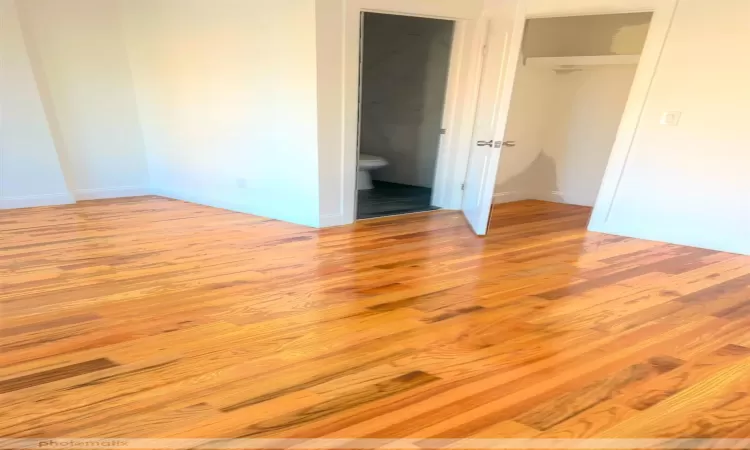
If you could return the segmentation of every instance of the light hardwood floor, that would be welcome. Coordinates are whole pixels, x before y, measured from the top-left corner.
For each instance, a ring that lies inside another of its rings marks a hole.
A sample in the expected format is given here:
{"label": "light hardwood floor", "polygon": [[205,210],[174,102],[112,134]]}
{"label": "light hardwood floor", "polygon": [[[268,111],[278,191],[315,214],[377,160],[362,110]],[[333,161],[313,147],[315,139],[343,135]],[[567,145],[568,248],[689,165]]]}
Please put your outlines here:
{"label": "light hardwood floor", "polygon": [[530,201],[497,206],[488,238],[474,237],[458,212],[437,212],[374,220],[322,231],[157,197],[142,197],[0,212],[0,250],[1,300],[0,437],[700,437],[750,437],[750,257],[586,232],[589,208]]}

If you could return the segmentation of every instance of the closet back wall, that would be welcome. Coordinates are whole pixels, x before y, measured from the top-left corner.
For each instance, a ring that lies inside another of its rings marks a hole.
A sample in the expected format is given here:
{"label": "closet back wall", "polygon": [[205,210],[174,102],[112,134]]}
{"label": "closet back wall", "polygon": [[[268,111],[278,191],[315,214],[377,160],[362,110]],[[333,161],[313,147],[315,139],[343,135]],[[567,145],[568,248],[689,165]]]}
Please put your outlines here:
{"label": "closet back wall", "polygon": [[555,119],[548,130],[545,150],[555,162],[557,179],[557,192],[553,193],[554,197],[565,203],[589,206],[593,206],[604,174],[636,70],[636,65],[601,67],[558,75],[555,103],[558,109],[554,113]]}
{"label": "closet back wall", "polygon": [[593,206],[608,160],[636,69],[636,65],[596,67],[557,74],[549,68],[521,67],[517,76],[506,135],[508,139],[517,141],[518,146],[503,149],[495,190],[497,201],[513,201],[523,199],[536,199],[588,206]]}

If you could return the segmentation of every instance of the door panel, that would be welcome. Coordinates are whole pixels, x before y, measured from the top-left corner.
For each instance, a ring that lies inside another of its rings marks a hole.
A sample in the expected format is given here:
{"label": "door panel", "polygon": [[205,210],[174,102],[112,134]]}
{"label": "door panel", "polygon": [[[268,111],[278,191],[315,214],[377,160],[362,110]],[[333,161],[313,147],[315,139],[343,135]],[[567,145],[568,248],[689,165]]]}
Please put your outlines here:
{"label": "door panel", "polygon": [[491,6],[487,13],[487,34],[483,51],[480,85],[472,142],[472,148],[469,159],[463,194],[462,209],[474,232],[479,235],[486,235],[492,206],[494,187],[507,120],[512,90],[522,38],[525,18],[520,0],[500,0],[490,2]]}

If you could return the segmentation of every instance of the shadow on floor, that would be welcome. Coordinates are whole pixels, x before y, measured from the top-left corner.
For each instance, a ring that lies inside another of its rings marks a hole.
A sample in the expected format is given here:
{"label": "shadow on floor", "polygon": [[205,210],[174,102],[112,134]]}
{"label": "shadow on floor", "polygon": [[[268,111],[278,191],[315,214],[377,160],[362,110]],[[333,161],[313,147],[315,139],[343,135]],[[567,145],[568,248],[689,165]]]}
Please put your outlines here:
{"label": "shadow on floor", "polygon": [[373,180],[373,190],[358,190],[358,198],[357,219],[366,219],[401,214],[435,210],[440,209],[431,205],[432,188],[427,188]]}

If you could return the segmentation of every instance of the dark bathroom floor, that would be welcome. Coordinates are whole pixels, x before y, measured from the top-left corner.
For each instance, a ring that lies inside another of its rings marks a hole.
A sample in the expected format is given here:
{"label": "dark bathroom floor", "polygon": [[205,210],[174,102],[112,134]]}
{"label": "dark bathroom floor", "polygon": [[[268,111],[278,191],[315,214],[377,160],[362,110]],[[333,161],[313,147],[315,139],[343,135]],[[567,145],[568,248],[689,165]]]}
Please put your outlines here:
{"label": "dark bathroom floor", "polygon": [[427,211],[440,209],[430,205],[432,192],[431,188],[420,187],[373,180],[374,189],[358,191],[358,198],[357,219],[373,218],[401,214]]}

